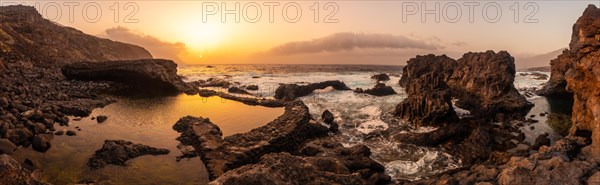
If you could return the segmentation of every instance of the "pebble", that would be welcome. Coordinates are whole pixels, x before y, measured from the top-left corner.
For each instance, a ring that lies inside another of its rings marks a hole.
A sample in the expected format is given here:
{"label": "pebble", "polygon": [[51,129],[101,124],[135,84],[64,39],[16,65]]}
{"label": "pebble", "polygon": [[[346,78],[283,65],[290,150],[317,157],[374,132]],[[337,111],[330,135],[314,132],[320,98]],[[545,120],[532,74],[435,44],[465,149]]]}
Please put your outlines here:
{"label": "pebble", "polygon": [[67,130],[69,131],[66,131],[66,135],[69,136],[75,136],[76,134],[76,132],[71,130]]}
{"label": "pebble", "polygon": [[98,115],[96,120],[97,120],[98,123],[102,123],[106,121],[108,118],[107,116],[103,115]]}
{"label": "pebble", "polygon": [[65,133],[65,132],[61,130],[62,131],[58,131],[53,134],[57,135],[64,135]]}

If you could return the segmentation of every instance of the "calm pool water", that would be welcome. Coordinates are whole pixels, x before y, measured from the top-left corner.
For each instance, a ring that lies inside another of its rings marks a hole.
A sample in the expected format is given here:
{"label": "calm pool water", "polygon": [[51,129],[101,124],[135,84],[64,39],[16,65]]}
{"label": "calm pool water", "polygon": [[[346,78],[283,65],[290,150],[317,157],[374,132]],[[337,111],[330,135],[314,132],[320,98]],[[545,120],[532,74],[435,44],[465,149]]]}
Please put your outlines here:
{"label": "calm pool water", "polygon": [[[46,172],[44,179],[53,184],[73,184],[86,179],[92,180],[99,184],[208,184],[207,173],[202,162],[198,157],[177,162],[176,157],[182,153],[175,147],[180,143],[174,139],[180,135],[171,128],[179,118],[189,115],[207,117],[221,128],[224,135],[246,132],[252,129],[263,125],[283,114],[284,108],[269,108],[257,106],[250,106],[237,102],[216,97],[206,98],[195,96],[182,95],[173,97],[136,99],[121,99],[117,102],[102,108],[95,109],[90,117],[83,118],[79,121],[71,120],[69,127],[56,126],[57,130],[78,130],[74,127],[78,127],[82,130],[77,132],[77,136],[56,136],[52,142],[52,147],[45,153],[36,152],[29,148],[21,148],[12,156],[21,161],[27,158],[37,161]],[[96,170],[88,170],[86,163],[96,150],[101,148],[105,139],[121,139],[160,148],[165,148],[171,151],[170,155],[152,156],[142,156],[129,161],[125,167],[110,165],[104,168]],[[109,120],[100,124],[90,118],[99,115],[107,115]]]}

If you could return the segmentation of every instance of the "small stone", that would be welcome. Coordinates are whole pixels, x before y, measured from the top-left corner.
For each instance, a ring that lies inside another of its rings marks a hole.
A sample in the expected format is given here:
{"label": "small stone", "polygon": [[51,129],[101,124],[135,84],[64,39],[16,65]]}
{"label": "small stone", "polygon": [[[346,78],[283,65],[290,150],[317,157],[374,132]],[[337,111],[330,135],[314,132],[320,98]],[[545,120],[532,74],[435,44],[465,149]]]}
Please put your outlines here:
{"label": "small stone", "polygon": [[530,126],[530,130],[535,130],[535,127],[534,126]]}
{"label": "small stone", "polygon": [[530,118],[534,118],[536,116],[534,115],[530,115]]}
{"label": "small stone", "polygon": [[328,110],[325,110],[322,115],[321,117],[323,121],[324,122],[331,125],[333,123],[334,119],[335,119],[333,114]]}
{"label": "small stone", "polygon": [[66,131],[66,135],[69,136],[75,136],[76,134],[76,132],[71,130],[67,130],[69,131]]}
{"label": "small stone", "polygon": [[8,99],[5,97],[0,97],[0,107],[7,108],[9,104]]}
{"label": "small stone", "polygon": [[539,115],[543,117],[547,114],[544,113],[540,113]]}
{"label": "small stone", "polygon": [[333,133],[337,133],[339,130],[339,125],[337,123],[333,123],[329,128],[329,131]]}
{"label": "small stone", "polygon": [[108,118],[108,117],[103,115],[99,115],[98,114],[96,122],[97,121],[98,123],[102,123],[106,121]]}
{"label": "small stone", "polygon": [[12,155],[17,148],[17,146],[7,139],[0,139],[0,154],[5,154]]}

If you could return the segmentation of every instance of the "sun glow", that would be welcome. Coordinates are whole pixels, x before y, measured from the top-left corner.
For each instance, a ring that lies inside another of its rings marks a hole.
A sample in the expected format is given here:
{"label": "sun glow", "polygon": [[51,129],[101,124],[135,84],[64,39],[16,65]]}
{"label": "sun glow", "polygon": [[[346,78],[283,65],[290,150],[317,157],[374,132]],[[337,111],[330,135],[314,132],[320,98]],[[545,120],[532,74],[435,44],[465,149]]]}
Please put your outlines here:
{"label": "sun glow", "polygon": [[224,30],[223,24],[207,23],[193,23],[195,24],[186,23],[180,28],[182,33],[181,37],[183,42],[189,47],[199,51],[204,50],[218,46],[223,40],[225,35]]}

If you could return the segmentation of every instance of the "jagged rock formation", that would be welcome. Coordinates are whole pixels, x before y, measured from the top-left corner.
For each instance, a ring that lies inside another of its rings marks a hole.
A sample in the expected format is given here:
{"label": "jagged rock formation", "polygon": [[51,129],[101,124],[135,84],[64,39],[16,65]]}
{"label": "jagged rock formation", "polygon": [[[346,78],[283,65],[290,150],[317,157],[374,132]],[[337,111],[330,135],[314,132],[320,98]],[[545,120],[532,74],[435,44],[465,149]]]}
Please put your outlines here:
{"label": "jagged rock formation", "polygon": [[291,103],[285,108],[285,112],[282,116],[264,126],[252,130],[246,133],[237,134],[222,138],[222,134],[218,127],[212,123],[207,119],[188,116],[180,119],[173,127],[173,129],[183,134],[177,139],[184,144],[193,146],[198,154],[204,162],[209,174],[210,179],[215,179],[228,171],[244,165],[258,162],[261,156],[269,153],[282,152],[292,152],[297,150],[307,139],[326,135],[328,131],[327,128],[316,123],[309,122],[311,118],[307,107],[300,101]]}
{"label": "jagged rock formation", "polygon": [[275,99],[281,99],[286,101],[290,101],[294,100],[299,97],[305,96],[311,94],[314,90],[319,89],[324,89],[328,87],[331,87],[336,90],[351,90],[345,83],[335,80],[337,81],[328,81],[316,83],[312,83],[307,85],[287,84],[283,84],[278,87],[275,92]]}
{"label": "jagged rock formation", "polygon": [[0,7],[0,47],[0,56],[10,62],[20,60],[40,65],[52,64],[54,62],[66,63],[82,61],[132,60],[152,58],[151,54],[143,48],[138,46],[113,41],[92,36],[72,28],[63,26],[45,19],[38,13],[34,7],[24,6],[19,5],[17,6],[6,6]]}
{"label": "jagged rock formation", "polygon": [[147,155],[165,155],[169,153],[169,150],[152,147],[140,144],[135,144],[131,142],[122,140],[105,140],[105,142],[101,149],[97,150],[93,156],[89,160],[87,164],[91,169],[98,169],[110,164],[124,166],[126,161],[140,156]]}
{"label": "jagged rock formation", "polygon": [[544,87],[535,93],[543,96],[554,97],[571,97],[573,93],[571,93],[566,90],[567,82],[565,77],[565,73],[570,69],[571,69],[575,59],[575,58],[569,49],[565,49],[562,54],[555,59],[551,60],[550,65],[551,63],[551,75],[550,79]]}
{"label": "jagged rock formation", "polygon": [[444,55],[440,56],[429,55],[425,56],[418,56],[410,60],[403,70],[403,75],[399,82],[406,90],[409,97],[399,104],[395,111],[395,115],[419,125],[450,123],[458,120],[452,104],[452,99],[457,99],[456,105],[461,108],[470,111],[472,116],[478,118],[494,118],[499,114],[509,118],[518,118],[524,116],[533,105],[520,95],[513,85],[515,74],[514,58],[505,51],[498,52],[489,51],[481,53],[465,53],[461,59],[456,61]]}
{"label": "jagged rock formation", "polygon": [[156,93],[170,93],[185,92],[189,94],[194,94],[198,91],[182,81],[181,77],[177,75],[177,64],[170,60],[154,59],[145,59],[143,60],[113,61],[97,62],[87,62],[67,64],[62,67],[62,74],[69,79],[89,81],[112,81],[125,84],[132,89],[146,93],[158,92]]}
{"label": "jagged rock formation", "polygon": [[574,103],[572,115],[572,119],[573,125],[570,131],[572,135],[576,135],[590,137],[593,141],[590,147],[592,156],[600,157],[600,42],[598,39],[600,32],[598,28],[600,25],[600,10],[593,5],[589,5],[583,14],[577,21],[573,27],[573,33],[570,45],[570,50],[574,57],[574,62],[565,75],[567,83],[567,90],[574,94]]}
{"label": "jagged rock formation", "polygon": [[458,117],[453,109],[448,85],[445,83],[451,76],[456,65],[456,61],[444,55],[440,56],[430,55],[418,56],[409,60],[403,70],[403,74],[400,80],[400,84],[405,90],[408,95],[406,99],[401,102],[396,108],[394,112],[395,115],[405,120],[409,120],[418,125],[437,124],[457,121]]}

